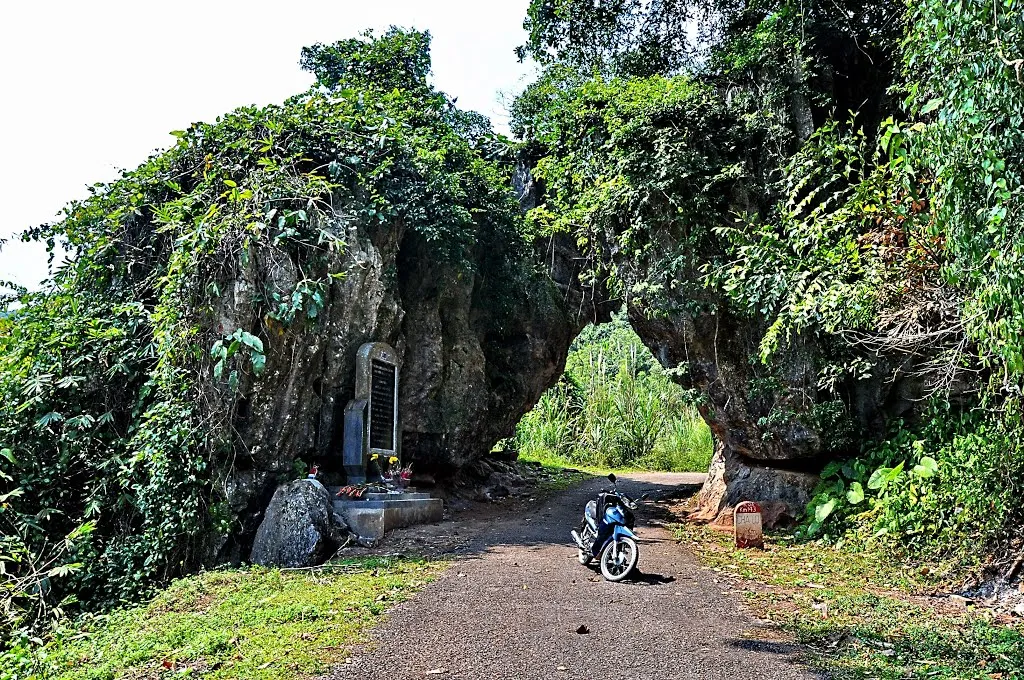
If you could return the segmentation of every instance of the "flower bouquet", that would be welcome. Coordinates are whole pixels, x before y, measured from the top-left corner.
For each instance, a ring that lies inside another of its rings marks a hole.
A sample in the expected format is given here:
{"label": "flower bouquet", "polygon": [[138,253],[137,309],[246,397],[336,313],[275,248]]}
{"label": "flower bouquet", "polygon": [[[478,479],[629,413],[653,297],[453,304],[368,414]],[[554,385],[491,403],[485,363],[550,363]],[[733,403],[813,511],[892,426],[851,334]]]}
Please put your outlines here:
{"label": "flower bouquet", "polygon": [[389,487],[398,487],[401,473],[401,468],[395,466],[399,463],[399,458],[395,456],[389,456],[382,464],[382,456],[379,454],[372,454],[369,461],[376,466],[381,480]]}

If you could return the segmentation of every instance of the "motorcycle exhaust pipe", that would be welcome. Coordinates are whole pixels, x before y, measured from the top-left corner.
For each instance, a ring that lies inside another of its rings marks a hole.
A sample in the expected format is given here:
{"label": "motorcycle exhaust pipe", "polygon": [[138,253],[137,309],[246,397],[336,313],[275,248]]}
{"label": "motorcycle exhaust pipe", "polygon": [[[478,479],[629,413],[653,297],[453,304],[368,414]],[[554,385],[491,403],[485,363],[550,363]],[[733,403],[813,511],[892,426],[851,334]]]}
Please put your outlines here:
{"label": "motorcycle exhaust pipe", "polygon": [[577,546],[580,550],[585,550],[585,547],[581,538],[576,530],[572,530],[571,535]]}

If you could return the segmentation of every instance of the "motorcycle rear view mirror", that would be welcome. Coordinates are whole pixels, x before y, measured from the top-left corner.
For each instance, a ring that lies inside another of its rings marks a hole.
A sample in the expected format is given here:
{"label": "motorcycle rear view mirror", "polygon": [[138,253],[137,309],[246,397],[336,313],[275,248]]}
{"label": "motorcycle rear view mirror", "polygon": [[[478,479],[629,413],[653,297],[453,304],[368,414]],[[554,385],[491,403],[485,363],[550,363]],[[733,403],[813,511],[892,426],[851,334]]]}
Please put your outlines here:
{"label": "motorcycle rear view mirror", "polygon": [[609,481],[614,484],[616,481],[616,477],[614,473],[610,473],[608,476]]}

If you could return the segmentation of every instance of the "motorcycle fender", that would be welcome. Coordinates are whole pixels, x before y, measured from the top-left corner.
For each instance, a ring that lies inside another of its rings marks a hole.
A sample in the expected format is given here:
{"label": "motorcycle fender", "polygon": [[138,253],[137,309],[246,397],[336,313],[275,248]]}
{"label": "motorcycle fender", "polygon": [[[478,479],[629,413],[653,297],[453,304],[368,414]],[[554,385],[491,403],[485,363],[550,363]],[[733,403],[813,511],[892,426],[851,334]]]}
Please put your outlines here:
{"label": "motorcycle fender", "polygon": [[613,538],[617,540],[621,537],[625,536],[636,540],[636,535],[628,528],[622,525],[615,525],[613,533]]}
{"label": "motorcycle fender", "polygon": [[596,558],[600,556],[601,553],[609,541],[614,540],[614,527],[610,527],[607,525],[602,525],[596,535],[592,547],[592,556]]}

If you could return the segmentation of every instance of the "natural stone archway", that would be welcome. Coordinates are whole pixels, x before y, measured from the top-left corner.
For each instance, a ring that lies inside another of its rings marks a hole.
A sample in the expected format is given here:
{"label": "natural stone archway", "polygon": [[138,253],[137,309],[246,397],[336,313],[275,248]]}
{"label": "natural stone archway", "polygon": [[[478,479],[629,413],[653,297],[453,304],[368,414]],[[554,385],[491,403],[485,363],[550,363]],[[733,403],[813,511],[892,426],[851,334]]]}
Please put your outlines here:
{"label": "natural stone archway", "polygon": [[[332,228],[349,244],[328,267],[346,274],[333,281],[318,322],[279,330],[268,350],[266,373],[260,381],[241,387],[242,401],[233,422],[240,450],[225,485],[229,505],[242,530],[223,538],[215,553],[229,559],[244,553],[277,483],[289,474],[297,460],[326,464],[340,456],[344,406],[354,393],[355,350],[366,341],[388,342],[402,358],[400,400],[404,458],[442,481],[488,453],[496,441],[511,435],[518,421],[561,376],[571,342],[586,324],[607,319],[611,307],[623,304],[599,288],[586,288],[579,283],[584,260],[570,237],[551,237],[541,251],[502,269],[501,243],[480,247],[468,265],[440,258],[420,236],[394,224],[370,228],[339,213]],[[708,521],[723,520],[740,500],[755,500],[765,506],[767,523],[797,519],[806,505],[825,460],[855,451],[857,433],[879,434],[887,417],[909,402],[890,397],[903,388],[869,381],[843,386],[841,404],[833,393],[821,393],[816,386],[821,350],[811,341],[792,342],[765,367],[756,359],[764,324],[731,311],[728,302],[709,293],[695,303],[655,306],[627,292],[625,303],[631,325],[648,348],[685,388],[694,390],[699,411],[712,429],[716,449],[707,482],[699,495],[695,517]],[[219,312],[221,333],[259,325],[252,290],[293,290],[300,274],[287,254],[269,247],[255,253],[248,268],[228,287]],[[619,271],[643,276],[643,264]],[[626,280],[626,291],[639,281]]]}
{"label": "natural stone archway", "polygon": [[[867,358],[874,367],[871,377],[846,377],[824,390],[818,384],[823,366],[848,357],[837,356],[828,338],[795,336],[782,343],[767,363],[761,361],[761,343],[771,323],[766,316],[738,308],[719,287],[706,286],[704,268],[724,256],[723,246],[713,237],[695,247],[683,224],[670,221],[642,237],[630,250],[622,244],[637,235],[626,235],[629,219],[621,215],[586,237],[592,250],[587,261],[591,271],[611,272],[623,297],[615,305],[625,305],[631,326],[650,351],[684,388],[692,390],[697,408],[715,436],[715,451],[705,484],[697,498],[693,517],[700,521],[732,523],[731,510],[744,499],[762,504],[767,525],[787,523],[801,518],[827,461],[857,455],[862,440],[882,437],[889,422],[899,418],[913,418],[924,390],[924,378],[913,370],[914,358],[873,354]],[[730,212],[752,208],[741,191],[731,197]],[[536,192],[528,175],[520,183]],[[540,196],[533,196],[526,209],[540,203]]]}

